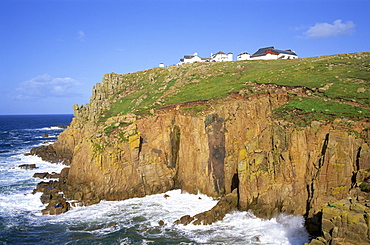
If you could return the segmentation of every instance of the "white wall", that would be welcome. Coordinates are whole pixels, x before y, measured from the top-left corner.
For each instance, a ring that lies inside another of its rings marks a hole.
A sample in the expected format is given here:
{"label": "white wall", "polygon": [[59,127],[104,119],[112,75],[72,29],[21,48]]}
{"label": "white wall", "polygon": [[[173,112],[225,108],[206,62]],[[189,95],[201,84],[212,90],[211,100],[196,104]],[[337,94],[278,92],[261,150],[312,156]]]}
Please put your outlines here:
{"label": "white wall", "polygon": [[228,61],[233,61],[233,54],[232,53],[228,53]]}
{"label": "white wall", "polygon": [[202,60],[197,54],[196,52],[194,55],[195,56],[190,59],[185,59],[185,58],[184,56],[184,61],[177,63],[180,65],[188,63],[201,62],[202,62]]}
{"label": "white wall", "polygon": [[218,53],[212,56],[211,54],[211,60],[209,61],[213,62],[217,62],[232,61],[232,57],[233,55],[232,53],[226,54],[220,54]]}
{"label": "white wall", "polygon": [[240,54],[237,56],[237,60],[250,60],[250,54],[249,54],[244,53]]}
{"label": "white wall", "polygon": [[280,53],[281,54],[276,55],[269,53],[264,56],[254,57],[249,58],[252,60],[269,60],[286,59],[296,59],[299,57],[295,55],[284,54]]}
{"label": "white wall", "polygon": [[278,55],[278,59],[296,59],[299,57],[295,55],[283,54],[282,53]]}

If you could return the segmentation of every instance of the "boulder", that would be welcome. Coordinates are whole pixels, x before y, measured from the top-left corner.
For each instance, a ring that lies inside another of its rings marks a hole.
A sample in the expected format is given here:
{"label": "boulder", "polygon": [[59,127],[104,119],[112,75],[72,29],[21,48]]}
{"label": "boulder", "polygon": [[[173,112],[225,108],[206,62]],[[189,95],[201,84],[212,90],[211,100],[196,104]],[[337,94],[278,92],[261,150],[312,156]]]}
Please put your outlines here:
{"label": "boulder", "polygon": [[178,220],[177,220],[173,223],[178,224],[180,224],[187,225],[191,223],[194,219],[195,218],[189,215],[185,215],[183,216]]}
{"label": "boulder", "polygon": [[35,178],[38,178],[43,179],[47,177],[48,173],[49,172],[45,172],[43,173],[36,173],[32,176]]}
{"label": "boulder", "polygon": [[51,195],[49,194],[44,193],[40,198],[40,199],[43,204],[48,203],[49,203],[51,199]]}
{"label": "boulder", "polygon": [[51,202],[49,204],[46,208],[46,210],[48,210],[50,215],[57,215],[69,211],[71,207],[69,202],[66,202],[65,198],[64,200],[60,200]]}

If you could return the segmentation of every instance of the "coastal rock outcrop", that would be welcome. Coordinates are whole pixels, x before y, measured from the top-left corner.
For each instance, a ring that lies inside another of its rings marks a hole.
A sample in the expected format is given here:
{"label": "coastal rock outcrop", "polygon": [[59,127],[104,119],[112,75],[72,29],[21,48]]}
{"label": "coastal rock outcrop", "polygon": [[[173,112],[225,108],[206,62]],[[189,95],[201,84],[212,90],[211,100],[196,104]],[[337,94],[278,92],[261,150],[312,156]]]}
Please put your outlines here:
{"label": "coastal rock outcrop", "polygon": [[[306,96],[311,93],[307,88],[270,85],[259,85],[260,92],[252,94],[246,92],[232,93],[227,97],[216,101],[198,101],[174,105],[155,110],[142,116],[128,113],[106,116],[103,112],[110,108],[110,95],[114,93],[122,77],[116,74],[108,74],[103,79],[103,83],[94,87],[90,104],[79,107],[74,105],[75,117],[69,127],[60,135],[58,140],[52,147],[57,154],[70,161],[70,170],[63,183],[63,191],[67,198],[77,200],[86,206],[103,200],[120,200],[163,192],[176,188],[191,193],[202,193],[215,197],[219,197],[237,194],[238,210],[252,210],[256,216],[270,218],[282,212],[290,214],[297,214],[306,216],[308,230],[315,235],[321,235],[322,224],[332,227],[324,237],[333,240],[341,237],[345,232],[339,228],[352,221],[342,221],[341,226],[332,209],[322,209],[326,204],[348,199],[352,190],[361,184],[355,180],[363,170],[370,168],[370,121],[366,119],[358,121],[339,119],[332,121],[312,121],[308,125],[298,126],[282,120],[270,117],[275,109],[289,101],[293,97]],[[180,222],[191,222],[195,217],[181,217]],[[129,94],[132,88],[126,84],[128,89],[122,91],[122,97]],[[207,213],[204,219],[198,222],[208,223]],[[353,211],[353,205],[348,203],[348,210]],[[359,218],[366,226],[368,221]]]}
{"label": "coastal rock outcrop", "polygon": [[35,174],[34,178],[35,177],[50,178],[60,178],[57,180],[43,181],[37,184],[36,188],[32,191],[34,195],[37,191],[42,193],[40,199],[43,204],[47,204],[45,208],[42,211],[43,214],[57,215],[68,211],[71,207],[70,203],[64,195],[63,191],[65,191],[65,179],[68,174],[69,168],[64,168],[60,174],[51,173],[53,174],[45,173]]}
{"label": "coastal rock outcrop", "polygon": [[68,148],[59,147],[57,148],[54,147],[54,143],[49,145],[44,145],[37,147],[32,148],[29,153],[25,154],[28,155],[34,155],[39,156],[42,160],[52,162],[54,163],[63,162],[63,164],[69,165],[72,158],[72,155],[70,151],[68,151]]}

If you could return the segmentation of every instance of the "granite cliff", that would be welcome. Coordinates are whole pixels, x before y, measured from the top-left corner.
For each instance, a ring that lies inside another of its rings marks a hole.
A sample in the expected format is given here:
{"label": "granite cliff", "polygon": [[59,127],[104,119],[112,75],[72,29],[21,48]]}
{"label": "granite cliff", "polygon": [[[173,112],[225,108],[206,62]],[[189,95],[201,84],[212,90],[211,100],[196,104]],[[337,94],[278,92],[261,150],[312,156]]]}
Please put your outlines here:
{"label": "granite cliff", "polygon": [[[201,192],[210,196],[221,197],[237,191],[238,202],[237,208],[241,210],[251,210],[258,216],[268,218],[282,212],[306,216],[308,230],[313,234],[323,236],[310,243],[319,244],[370,243],[370,211],[367,194],[367,181],[370,177],[370,160],[369,59],[369,53],[322,57],[295,61],[245,62],[231,62],[223,64],[192,64],[179,67],[157,68],[127,75],[105,74],[102,82],[94,87],[90,103],[84,106],[74,106],[74,118],[70,126],[59,137],[52,147],[56,152],[70,163],[68,173],[63,180],[63,190],[67,198],[88,205],[104,200],[118,200],[158,193],[177,188],[190,193]],[[337,90],[346,91],[340,96]]]}

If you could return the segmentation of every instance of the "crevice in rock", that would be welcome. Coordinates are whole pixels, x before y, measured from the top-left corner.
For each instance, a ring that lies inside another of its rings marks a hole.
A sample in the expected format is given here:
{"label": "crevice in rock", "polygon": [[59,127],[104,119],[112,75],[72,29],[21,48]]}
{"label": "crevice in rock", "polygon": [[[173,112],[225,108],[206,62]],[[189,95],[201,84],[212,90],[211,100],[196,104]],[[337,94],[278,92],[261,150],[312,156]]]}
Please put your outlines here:
{"label": "crevice in rock", "polygon": [[351,181],[352,185],[351,183],[351,187],[352,189],[355,185],[356,186],[357,173],[360,169],[360,160],[362,147],[360,146],[358,149],[356,156],[355,163],[355,170],[352,175]]}
{"label": "crevice in rock", "polygon": [[174,125],[170,133],[170,150],[167,168],[175,169],[175,173],[173,177],[173,188],[181,188],[181,185],[178,180],[178,170],[179,154],[180,146],[181,132],[179,126],[175,125]]}
{"label": "crevice in rock", "polygon": [[181,136],[180,128],[176,125],[175,124],[171,131],[170,136],[171,152],[169,166],[171,168],[175,168],[177,167],[180,144],[180,140]]}
{"label": "crevice in rock", "polygon": [[[326,134],[325,138],[321,152],[320,159],[319,158],[317,169],[319,170],[323,165],[325,160],[325,156],[328,146],[329,138],[329,134],[330,133]],[[314,176],[316,177],[314,178],[316,178],[319,172],[318,170]]]}
{"label": "crevice in rock", "polygon": [[238,173],[235,173],[233,176],[231,186],[231,192],[235,189],[239,187],[239,180]]}
{"label": "crevice in rock", "polygon": [[356,156],[356,162],[355,160],[356,166],[356,171],[359,171],[360,169],[360,160],[362,147],[360,146],[358,149]]}
{"label": "crevice in rock", "polygon": [[240,191],[239,193],[240,188],[239,187],[240,183],[238,173],[237,171],[233,176],[231,186],[230,192],[232,193],[236,188],[237,190],[236,189],[237,193],[238,205],[237,207],[239,210],[240,206],[239,207],[240,199]]}
{"label": "crevice in rock", "polygon": [[144,141],[143,137],[140,136],[139,140],[140,144],[139,142],[138,153],[138,159],[142,150],[142,146]]}
{"label": "crevice in rock", "polygon": [[327,151],[329,140],[329,133],[327,133],[324,140],[320,156],[316,166],[315,164],[316,172],[313,173],[312,177],[311,182],[306,185],[307,193],[308,195],[306,203],[306,212],[304,216],[305,218],[306,216],[306,227],[311,227],[308,231],[310,234],[315,235],[319,235],[316,233],[320,230],[319,227],[321,227],[321,219],[320,219],[314,216],[318,214],[313,214],[313,216],[309,217],[312,206],[312,203],[314,199],[315,185],[315,183],[325,162],[325,156]]}
{"label": "crevice in rock", "polygon": [[224,123],[224,119],[216,114],[211,114],[206,117],[204,124],[208,139],[209,156],[208,161],[208,169],[211,170],[214,184],[214,189],[216,193],[221,194],[225,194],[225,175],[224,168],[226,152],[225,145]]}

